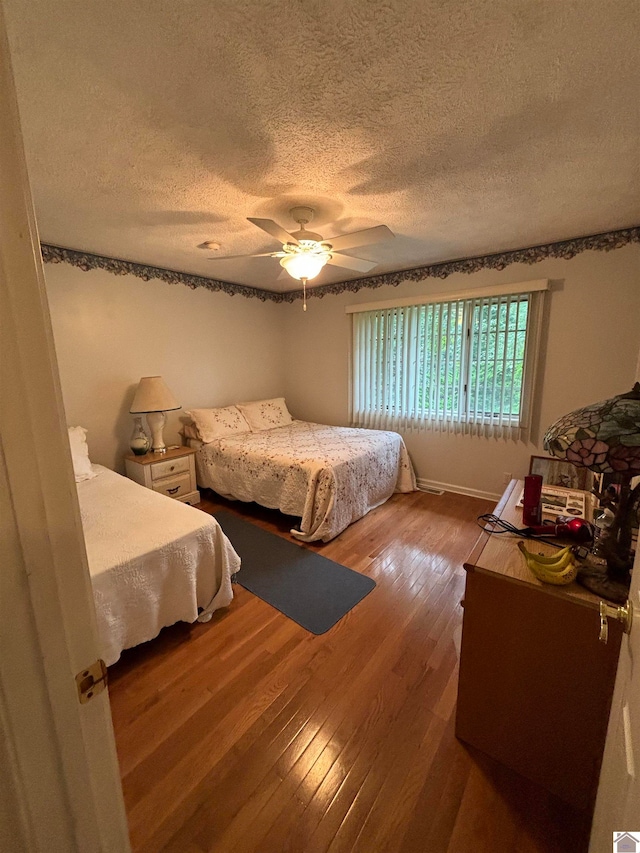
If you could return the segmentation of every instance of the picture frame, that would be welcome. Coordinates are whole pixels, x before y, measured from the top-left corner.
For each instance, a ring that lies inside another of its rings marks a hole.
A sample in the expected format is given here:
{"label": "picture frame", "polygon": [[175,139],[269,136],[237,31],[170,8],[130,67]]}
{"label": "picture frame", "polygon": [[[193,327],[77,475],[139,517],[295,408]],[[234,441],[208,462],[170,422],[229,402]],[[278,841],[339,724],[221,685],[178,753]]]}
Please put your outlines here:
{"label": "picture frame", "polygon": [[620,484],[616,474],[608,473],[595,475],[594,482],[595,490],[600,496],[600,505],[608,505],[617,501],[620,491]]}
{"label": "picture frame", "polygon": [[531,456],[529,473],[543,476],[543,486],[551,486],[591,492],[594,484],[594,473],[586,468],[578,467],[567,461],[551,457]]}
{"label": "picture frame", "polygon": [[[621,487],[621,482],[620,477],[617,473],[594,474],[594,490],[599,499],[599,505],[605,507],[605,506],[614,507],[619,498]],[[640,476],[632,478],[630,485],[631,489],[640,484]]]}

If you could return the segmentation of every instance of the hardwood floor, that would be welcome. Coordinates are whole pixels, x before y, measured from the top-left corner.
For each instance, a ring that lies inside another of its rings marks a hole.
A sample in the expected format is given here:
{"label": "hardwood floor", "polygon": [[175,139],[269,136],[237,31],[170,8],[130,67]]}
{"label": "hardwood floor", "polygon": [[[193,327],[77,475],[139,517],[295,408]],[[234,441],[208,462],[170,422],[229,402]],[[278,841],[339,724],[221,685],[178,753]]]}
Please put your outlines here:
{"label": "hardwood floor", "polygon": [[[486,502],[460,495],[399,494],[325,545],[304,546],[376,579],[377,587],[325,635],[314,636],[236,584],[233,604],[204,625],[179,624],[163,631],[156,640],[129,651],[110,670],[110,698],[133,849],[136,853],[221,851],[273,853],[351,853],[453,853],[511,851],[522,853],[577,853],[588,848],[588,820],[546,792],[456,740],[453,732],[458,663],[453,634],[461,625],[462,564],[477,538],[476,516],[493,508]],[[209,497],[199,506],[209,513],[224,507],[289,540],[287,519],[275,512]]]}

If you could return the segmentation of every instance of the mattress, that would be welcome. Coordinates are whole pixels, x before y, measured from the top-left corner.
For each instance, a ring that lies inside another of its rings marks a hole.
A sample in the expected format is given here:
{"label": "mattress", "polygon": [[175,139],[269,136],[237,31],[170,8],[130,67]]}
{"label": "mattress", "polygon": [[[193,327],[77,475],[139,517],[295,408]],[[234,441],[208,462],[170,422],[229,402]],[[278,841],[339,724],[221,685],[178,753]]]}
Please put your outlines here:
{"label": "mattress", "polygon": [[343,531],[347,526],[387,500],[395,492],[407,492],[416,490],[415,475],[402,437],[395,432],[330,426],[300,421],[272,429],[227,436],[197,447],[196,462],[198,484],[229,498],[251,501],[300,518],[299,528],[290,532],[303,541],[329,541]]}
{"label": "mattress", "polygon": [[208,621],[215,610],[228,605],[233,597],[231,576],[240,569],[240,559],[214,518],[201,511],[148,489],[99,465],[93,465],[99,476],[77,483],[80,509],[95,603],[101,655],[107,666],[118,660],[122,651],[156,637],[162,628],[178,622]]}

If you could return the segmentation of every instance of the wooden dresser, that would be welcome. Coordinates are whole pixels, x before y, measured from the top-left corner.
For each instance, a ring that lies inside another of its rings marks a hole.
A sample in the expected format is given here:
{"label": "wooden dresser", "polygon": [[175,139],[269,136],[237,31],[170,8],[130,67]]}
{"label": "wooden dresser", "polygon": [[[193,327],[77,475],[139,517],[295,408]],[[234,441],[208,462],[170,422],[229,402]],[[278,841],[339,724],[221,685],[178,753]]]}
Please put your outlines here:
{"label": "wooden dresser", "polygon": [[[575,583],[560,588],[539,582],[530,572],[517,546],[518,537],[507,534],[493,535],[482,533],[465,566],[466,580],[456,728],[458,737],[582,810],[593,810],[622,633],[619,623],[609,623],[609,644],[599,642],[599,599]],[[496,514],[522,528],[522,509],[515,507],[522,490],[522,481],[512,480],[496,509]],[[556,549],[546,543],[528,541],[530,550],[552,554]]]}

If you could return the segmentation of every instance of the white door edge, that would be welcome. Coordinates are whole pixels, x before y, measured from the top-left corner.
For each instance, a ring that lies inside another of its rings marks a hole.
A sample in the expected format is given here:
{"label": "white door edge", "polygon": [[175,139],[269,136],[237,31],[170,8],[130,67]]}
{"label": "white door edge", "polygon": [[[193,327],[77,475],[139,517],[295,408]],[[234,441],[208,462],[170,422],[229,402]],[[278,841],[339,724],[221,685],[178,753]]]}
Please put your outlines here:
{"label": "white door edge", "polygon": [[[636,552],[629,594],[634,610],[631,633],[623,636],[603,758],[590,840],[589,853],[607,853],[618,848],[613,839],[625,832],[632,833],[640,850],[640,671],[638,664],[640,657],[640,546]],[[636,381],[640,381],[640,351],[636,369]]]}
{"label": "white door edge", "polygon": [[0,836],[2,850],[107,852],[124,853],[130,849],[107,691],[81,706],[78,701],[74,675],[98,658],[98,647],[92,596],[67,435],[37,235],[29,189],[3,16],[0,8],[0,448],[0,514],[3,546],[0,555],[0,755],[7,760],[0,783],[0,817],[5,818]]}

